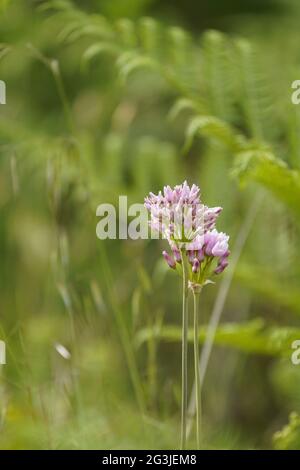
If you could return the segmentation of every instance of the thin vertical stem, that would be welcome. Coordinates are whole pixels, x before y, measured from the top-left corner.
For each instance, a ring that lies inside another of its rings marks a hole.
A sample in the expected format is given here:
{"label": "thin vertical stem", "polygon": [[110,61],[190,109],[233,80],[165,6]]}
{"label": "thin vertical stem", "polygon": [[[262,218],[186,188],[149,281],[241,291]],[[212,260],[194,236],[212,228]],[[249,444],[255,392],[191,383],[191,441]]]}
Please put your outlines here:
{"label": "thin vertical stem", "polygon": [[68,100],[65,88],[60,69],[59,62],[55,59],[50,60],[50,68],[54,78],[57,88],[58,93],[62,104],[65,115],[66,121],[70,130],[71,134],[74,134],[74,124],[71,107]]}
{"label": "thin vertical stem", "polygon": [[[200,377],[202,385],[204,381],[210,356],[212,351],[215,334],[220,320],[229,291],[231,286],[234,273],[244,247],[254,223],[257,213],[262,203],[265,194],[260,190],[254,199],[248,210],[245,218],[240,228],[230,260],[230,266],[222,281],[214,304],[207,331],[207,335],[202,349],[200,361]],[[190,399],[188,410],[187,438],[191,432],[196,405],[196,388],[194,383]]]}
{"label": "thin vertical stem", "polygon": [[43,63],[51,72],[55,81],[56,86],[58,94],[62,104],[65,115],[66,122],[72,135],[74,133],[74,124],[71,107],[69,102],[67,96],[61,73],[59,63],[56,59],[51,59],[45,56],[36,48],[29,42],[26,47],[33,53],[35,57]]}
{"label": "thin vertical stem", "polygon": [[196,427],[197,445],[197,449],[201,448],[200,447],[201,426],[202,422],[202,414],[201,391],[201,384],[199,364],[199,326],[198,311],[199,297],[199,293],[194,290],[193,291],[194,318],[194,364],[195,374],[196,408]]}
{"label": "thin vertical stem", "polygon": [[188,378],[187,369],[188,327],[188,268],[187,263],[186,256],[183,249],[180,250],[182,263],[183,285],[182,315],[182,393],[181,416],[181,448],[183,451],[186,447],[187,426],[187,416],[188,394]]}

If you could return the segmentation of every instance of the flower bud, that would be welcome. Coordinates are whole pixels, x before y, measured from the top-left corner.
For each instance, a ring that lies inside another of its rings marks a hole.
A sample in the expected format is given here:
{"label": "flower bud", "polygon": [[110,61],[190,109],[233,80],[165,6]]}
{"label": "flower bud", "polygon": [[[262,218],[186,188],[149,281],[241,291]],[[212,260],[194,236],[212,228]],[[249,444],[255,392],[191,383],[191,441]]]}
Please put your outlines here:
{"label": "flower bud", "polygon": [[193,273],[197,273],[199,271],[200,263],[198,259],[196,257],[193,262],[193,264],[192,269]]}
{"label": "flower bud", "polygon": [[164,258],[168,264],[170,268],[175,269],[176,265],[176,263],[174,259],[165,251],[163,251],[162,254]]}

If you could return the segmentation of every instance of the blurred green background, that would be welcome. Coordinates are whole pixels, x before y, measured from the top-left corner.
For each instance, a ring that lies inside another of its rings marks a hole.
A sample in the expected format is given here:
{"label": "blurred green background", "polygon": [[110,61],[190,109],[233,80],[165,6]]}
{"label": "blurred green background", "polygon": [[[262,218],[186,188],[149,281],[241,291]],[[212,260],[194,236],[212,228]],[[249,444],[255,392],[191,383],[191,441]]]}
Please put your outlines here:
{"label": "blurred green background", "polygon": [[[200,185],[204,202],[224,207],[217,226],[231,235],[231,268],[203,293],[201,305],[201,345],[217,299],[224,304],[203,386],[204,428],[202,446],[206,448],[300,448],[300,366],[291,364],[292,341],[300,338],[300,262],[299,249],[300,183],[300,107],[291,103],[291,83],[300,77],[299,33],[300,5],[296,0],[241,1],[193,0],[91,0],[86,2],[1,0],[0,5],[0,79],[7,83],[7,105],[0,105],[0,338],[7,343],[7,364],[0,367],[0,449],[177,448],[179,444],[181,376],[181,317],[180,280],[167,268],[160,254],[165,242],[96,239],[96,207],[103,202],[117,203],[122,193],[132,202],[142,202],[148,191],[157,191],[165,184],[178,184],[185,180]],[[190,391],[193,383],[193,358],[190,350]],[[189,446],[196,446],[192,429]]]}

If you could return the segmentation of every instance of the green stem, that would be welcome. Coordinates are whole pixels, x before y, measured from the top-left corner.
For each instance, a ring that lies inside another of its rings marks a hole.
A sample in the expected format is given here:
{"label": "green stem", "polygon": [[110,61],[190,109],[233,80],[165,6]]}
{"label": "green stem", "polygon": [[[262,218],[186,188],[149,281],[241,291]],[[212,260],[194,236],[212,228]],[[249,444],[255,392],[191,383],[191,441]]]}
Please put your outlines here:
{"label": "green stem", "polygon": [[202,418],[201,392],[201,384],[199,362],[199,335],[198,312],[199,296],[200,292],[196,292],[193,288],[194,319],[194,362],[195,374],[196,408],[196,427],[197,445],[197,449],[201,448],[200,447],[201,426]]}
{"label": "green stem", "polygon": [[59,62],[55,59],[51,59],[45,56],[29,42],[26,47],[33,53],[35,57],[45,65],[51,72],[54,78],[58,93],[60,99],[63,107],[67,124],[71,133],[74,134],[74,125],[71,106],[68,100],[60,69]]}
{"label": "green stem", "polygon": [[187,412],[188,390],[187,358],[188,338],[188,269],[186,256],[183,249],[180,250],[182,264],[183,286],[182,316],[182,393],[181,416],[181,448],[183,451],[186,447],[187,425]]}
{"label": "green stem", "polygon": [[66,92],[60,69],[59,62],[53,58],[50,63],[50,67],[56,84],[58,93],[62,104],[65,115],[65,118],[71,134],[74,134],[74,125],[71,107],[68,100]]}

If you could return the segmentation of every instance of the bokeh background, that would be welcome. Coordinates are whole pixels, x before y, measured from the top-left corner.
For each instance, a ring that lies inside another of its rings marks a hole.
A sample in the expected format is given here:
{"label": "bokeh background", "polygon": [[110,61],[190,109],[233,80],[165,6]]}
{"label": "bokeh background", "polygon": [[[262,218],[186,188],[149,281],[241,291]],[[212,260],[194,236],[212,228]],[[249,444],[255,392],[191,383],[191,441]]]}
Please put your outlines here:
{"label": "bokeh background", "polygon": [[[119,194],[128,195],[129,202],[142,202],[148,191],[157,191],[165,184],[177,184],[185,180],[200,185],[205,203],[224,207],[217,226],[231,235],[231,268],[203,293],[201,304],[201,345],[217,301],[222,310],[203,385],[203,447],[212,449],[269,448],[300,448],[300,367],[291,363],[292,342],[300,337],[300,271],[299,240],[300,190],[300,106],[291,104],[291,83],[300,77],[299,33],[300,5],[296,0],[241,1],[237,0],[135,0],[43,1],[1,0],[0,5],[0,79],[7,83],[7,104],[0,107],[0,338],[7,343],[7,364],[0,367],[0,449],[178,448],[179,442],[181,378],[181,315],[180,280],[165,264],[160,255],[165,243],[155,241],[109,240],[101,241],[96,238],[96,207],[103,202],[118,203]],[[193,385],[193,359],[190,347],[189,387]],[[193,428],[188,446],[195,447]]]}

